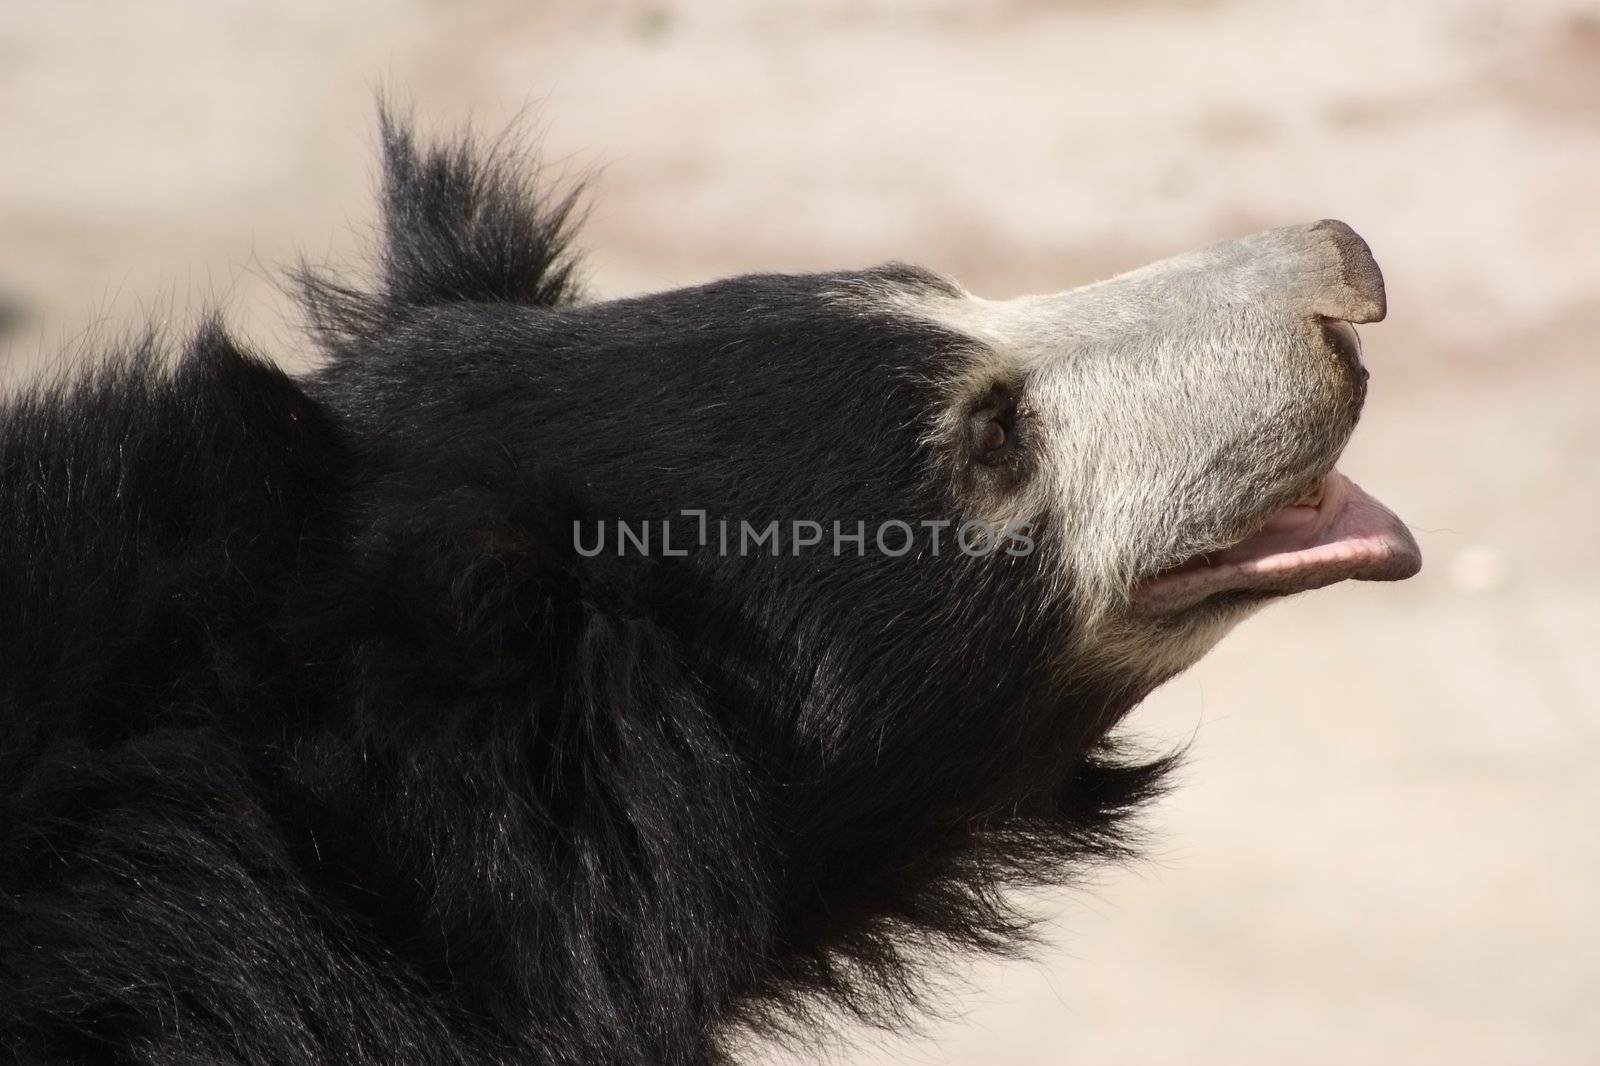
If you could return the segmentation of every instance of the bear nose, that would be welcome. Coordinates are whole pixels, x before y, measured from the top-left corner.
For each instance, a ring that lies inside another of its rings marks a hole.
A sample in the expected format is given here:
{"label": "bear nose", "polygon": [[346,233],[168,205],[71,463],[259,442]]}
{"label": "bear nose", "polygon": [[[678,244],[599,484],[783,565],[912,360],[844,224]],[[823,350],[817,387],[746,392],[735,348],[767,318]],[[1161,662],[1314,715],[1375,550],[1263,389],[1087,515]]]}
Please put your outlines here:
{"label": "bear nose", "polygon": [[1296,248],[1305,271],[1301,276],[1310,310],[1321,318],[1342,323],[1368,323],[1382,320],[1386,313],[1386,294],[1382,274],[1366,242],[1346,223],[1331,219],[1278,232]]}

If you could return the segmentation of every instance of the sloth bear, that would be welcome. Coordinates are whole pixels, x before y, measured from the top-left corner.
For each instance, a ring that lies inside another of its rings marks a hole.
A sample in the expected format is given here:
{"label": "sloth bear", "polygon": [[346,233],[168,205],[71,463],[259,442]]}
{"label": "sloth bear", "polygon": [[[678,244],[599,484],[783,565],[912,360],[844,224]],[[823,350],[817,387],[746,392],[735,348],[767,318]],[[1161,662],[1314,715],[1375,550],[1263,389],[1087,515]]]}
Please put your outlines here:
{"label": "sloth bear", "polygon": [[1367,380],[1352,327],[1384,316],[1382,277],[1361,238],[1338,221],[1262,232],[1062,294],[990,302],[916,266],[742,277],[639,298],[586,301],[569,241],[575,201],[541,194],[513,160],[463,141],[421,147],[406,124],[385,117],[381,272],[369,289],[305,269],[297,281],[325,362],[296,379],[207,323],[171,362],[153,339],[11,399],[0,420],[0,1047],[20,1063],[713,1063],[749,1028],[797,1031],[820,1006],[895,1025],[916,1002],[918,965],[948,949],[1010,950],[1028,933],[1006,893],[1124,851],[1123,817],[1154,792],[1170,759],[1134,759],[1108,736],[1126,712],[1267,599],[1345,579],[1402,579],[1420,564],[1405,527],[1332,467],[1360,415]]}

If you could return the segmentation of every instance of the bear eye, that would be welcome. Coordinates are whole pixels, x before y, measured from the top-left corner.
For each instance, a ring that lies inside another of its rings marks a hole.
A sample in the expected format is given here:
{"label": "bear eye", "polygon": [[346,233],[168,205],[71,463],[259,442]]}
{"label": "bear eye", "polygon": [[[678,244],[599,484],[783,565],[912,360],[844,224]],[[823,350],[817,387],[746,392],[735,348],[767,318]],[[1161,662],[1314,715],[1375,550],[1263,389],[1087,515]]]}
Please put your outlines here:
{"label": "bear eye", "polygon": [[998,467],[1011,465],[1018,446],[1018,400],[1015,389],[998,383],[989,389],[967,416],[968,440],[973,458],[982,465]]}

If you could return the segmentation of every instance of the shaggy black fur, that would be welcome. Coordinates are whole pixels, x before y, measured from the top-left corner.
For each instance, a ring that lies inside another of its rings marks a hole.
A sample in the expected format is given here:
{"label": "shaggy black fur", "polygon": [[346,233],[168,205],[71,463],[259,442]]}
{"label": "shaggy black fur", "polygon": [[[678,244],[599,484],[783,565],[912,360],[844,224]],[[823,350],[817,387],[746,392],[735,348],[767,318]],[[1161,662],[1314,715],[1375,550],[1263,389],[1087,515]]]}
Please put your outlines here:
{"label": "shaggy black fur", "polygon": [[370,293],[308,272],[300,280],[328,365],[295,381],[206,325],[171,369],[147,341],[72,383],[36,389],[0,413],[0,1056],[28,1063],[712,1063],[738,1026],[786,1026],[827,1002],[890,1025],[915,1001],[912,966],[943,947],[1007,950],[1027,929],[1000,889],[1061,878],[1074,863],[1120,853],[1117,820],[1151,792],[1165,764],[1120,764],[1103,739],[1132,697],[1062,661],[1069,616],[1048,537],[1031,556],[654,553],[579,555],[572,523],[671,518],[687,507],[738,520],[956,518],[947,466],[925,432],[966,342],[838,295],[944,284],[908,266],[813,276],[750,276],[640,299],[580,304],[567,239],[573,201],[544,202],[505,157],[459,145],[421,151],[404,125],[386,119],[382,286]]}

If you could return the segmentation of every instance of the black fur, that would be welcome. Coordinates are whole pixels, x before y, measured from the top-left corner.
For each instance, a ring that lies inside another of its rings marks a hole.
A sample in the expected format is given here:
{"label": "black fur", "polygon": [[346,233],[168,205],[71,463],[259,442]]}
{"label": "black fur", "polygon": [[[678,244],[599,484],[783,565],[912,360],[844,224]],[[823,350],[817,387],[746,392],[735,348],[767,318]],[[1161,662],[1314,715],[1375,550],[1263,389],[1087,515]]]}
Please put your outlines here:
{"label": "black fur", "polygon": [[1152,792],[1166,763],[1119,763],[1104,737],[1133,697],[1062,660],[1069,616],[1048,539],[1032,555],[579,555],[572,523],[670,518],[686,507],[749,521],[939,519],[957,510],[924,429],[965,342],[836,294],[944,284],[908,266],[813,276],[750,276],[640,299],[580,304],[567,237],[574,201],[543,202],[503,156],[417,148],[404,124],[385,118],[384,255],[376,292],[306,272],[301,283],[329,363],[294,381],[207,325],[169,371],[149,341],[72,383],[35,390],[0,413],[0,1054],[28,1063],[708,1063],[739,1025],[786,1029],[826,1002],[892,1025],[916,1002],[913,966],[946,947],[1008,951],[1027,931],[1001,889],[1062,878],[1078,862],[1121,854],[1118,819]]}

